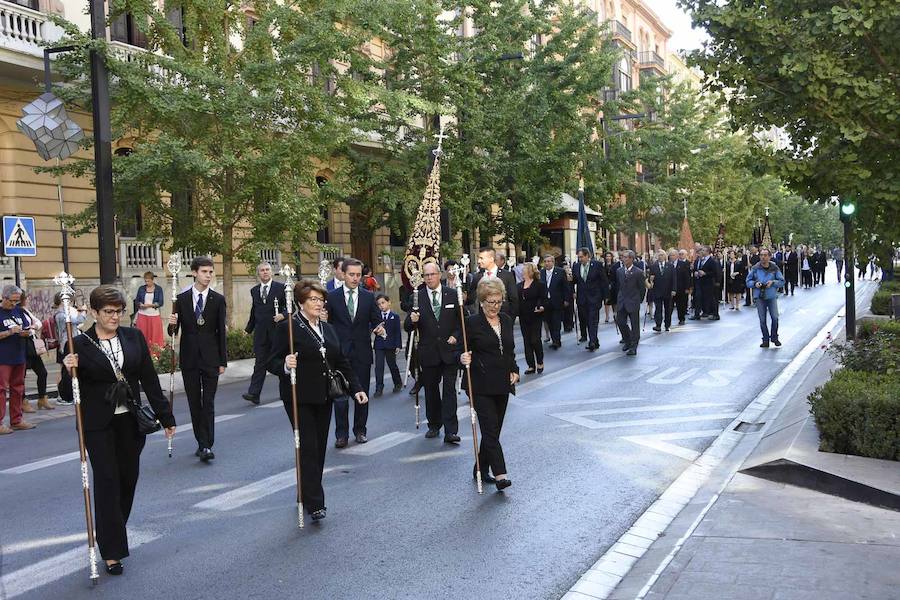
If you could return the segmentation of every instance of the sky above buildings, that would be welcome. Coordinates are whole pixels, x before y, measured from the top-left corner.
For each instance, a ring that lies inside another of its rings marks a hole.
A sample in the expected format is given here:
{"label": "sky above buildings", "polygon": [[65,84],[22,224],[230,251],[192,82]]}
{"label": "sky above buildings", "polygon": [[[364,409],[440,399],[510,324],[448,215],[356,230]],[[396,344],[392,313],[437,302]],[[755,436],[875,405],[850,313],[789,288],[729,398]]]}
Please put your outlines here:
{"label": "sky above buildings", "polygon": [[672,37],[669,42],[669,51],[675,51],[684,50],[688,51],[699,49],[708,36],[703,29],[692,29],[690,16],[677,5],[677,0],[644,0],[652,9],[673,32]]}

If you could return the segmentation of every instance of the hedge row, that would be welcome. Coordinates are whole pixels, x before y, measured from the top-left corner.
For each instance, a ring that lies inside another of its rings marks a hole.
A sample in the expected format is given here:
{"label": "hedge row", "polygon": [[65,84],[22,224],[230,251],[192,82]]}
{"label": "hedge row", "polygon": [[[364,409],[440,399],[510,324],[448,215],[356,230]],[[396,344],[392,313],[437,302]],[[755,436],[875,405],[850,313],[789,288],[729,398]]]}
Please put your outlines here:
{"label": "hedge row", "polygon": [[[242,330],[235,329],[227,332],[227,350],[229,360],[237,360],[255,357],[253,351],[253,337]],[[154,359],[154,365],[157,373],[169,373],[171,369],[172,351],[171,345],[167,343],[164,347],[160,349],[160,353],[158,357]]]}

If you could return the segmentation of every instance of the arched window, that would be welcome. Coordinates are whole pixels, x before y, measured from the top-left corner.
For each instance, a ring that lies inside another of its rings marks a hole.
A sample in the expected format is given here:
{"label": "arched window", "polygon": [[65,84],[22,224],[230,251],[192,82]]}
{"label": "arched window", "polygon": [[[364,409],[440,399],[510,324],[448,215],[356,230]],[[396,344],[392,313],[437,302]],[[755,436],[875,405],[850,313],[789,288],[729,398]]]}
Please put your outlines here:
{"label": "arched window", "polygon": [[629,63],[626,57],[622,57],[619,61],[616,85],[617,89],[621,92],[626,92],[630,91],[632,87],[631,68]]}

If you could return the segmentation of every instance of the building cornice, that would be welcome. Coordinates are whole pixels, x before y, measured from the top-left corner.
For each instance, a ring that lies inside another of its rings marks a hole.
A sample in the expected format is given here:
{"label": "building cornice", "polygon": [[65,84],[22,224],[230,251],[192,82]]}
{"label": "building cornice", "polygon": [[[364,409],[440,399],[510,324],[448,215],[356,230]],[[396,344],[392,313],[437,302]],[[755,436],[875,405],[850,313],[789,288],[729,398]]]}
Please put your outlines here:
{"label": "building cornice", "polygon": [[673,31],[667,27],[659,16],[648,6],[644,2],[633,0],[624,0],[624,2],[639,12],[659,30],[664,34],[667,40],[672,37]]}

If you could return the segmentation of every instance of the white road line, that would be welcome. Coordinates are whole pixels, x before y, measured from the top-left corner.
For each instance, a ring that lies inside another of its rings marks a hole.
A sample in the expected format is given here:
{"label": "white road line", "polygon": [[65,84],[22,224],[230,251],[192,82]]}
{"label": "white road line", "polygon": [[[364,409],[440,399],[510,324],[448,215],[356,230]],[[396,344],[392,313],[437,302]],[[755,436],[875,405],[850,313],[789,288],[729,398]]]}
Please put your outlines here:
{"label": "white road line", "polygon": [[[88,552],[85,535],[85,544],[78,547],[6,574],[2,578],[2,588],[5,592],[5,598],[8,599],[34,590],[42,586],[75,573],[81,571],[86,583],[88,579]],[[160,534],[132,530],[129,534],[129,547],[132,549],[160,538]],[[102,562],[98,553],[98,569],[102,569]]]}
{"label": "white road line", "polygon": [[[730,412],[728,413],[714,413],[694,416],[646,419],[624,421],[600,422],[580,416],[572,416],[574,413],[564,413],[550,415],[566,421],[592,429],[607,429],[621,427],[627,427],[651,425],[665,425],[678,423],[697,422],[734,418],[738,413]],[[590,414],[594,414],[593,411],[581,411]]]}
{"label": "white road line", "polygon": [[371,456],[403,443],[415,438],[416,434],[405,432],[397,432],[395,431],[373,439],[365,444],[359,444],[342,451],[341,454],[349,454],[357,456]]}
{"label": "white road line", "polygon": [[586,370],[590,367],[595,367],[613,361],[625,355],[620,351],[613,351],[589,359],[529,381],[517,387],[517,392],[519,397],[555,384],[560,380],[564,379],[575,373],[581,372]]}
{"label": "white road line", "polygon": [[721,429],[714,429],[712,430],[705,430],[656,434],[650,434],[630,436],[623,436],[622,439],[662,452],[666,453],[691,461],[695,460],[699,457],[700,453],[691,449],[668,443],[670,441],[688,439],[694,439],[717,436],[721,434]]}
{"label": "white road line", "polygon": [[0,471],[0,474],[11,475],[15,475],[22,474],[70,461],[79,459],[80,453],[77,451],[55,456]]}
{"label": "white road line", "polygon": [[40,538],[7,544],[2,545],[2,554],[7,555],[19,552],[33,550],[50,546],[56,545],[77,543],[86,540],[86,535],[84,531],[68,535]]}
{"label": "white road line", "polygon": [[556,407],[571,405],[582,405],[608,403],[636,401],[646,400],[646,398],[640,397],[611,397],[607,398],[591,398],[580,400],[575,400],[556,402],[523,403],[524,406],[539,408]]}
{"label": "white road line", "polygon": [[[193,508],[218,511],[227,511],[236,509],[295,485],[296,481],[295,468],[285,471],[233,490],[218,495],[193,505]],[[323,474],[349,468],[347,465],[325,468]]]}
{"label": "white road line", "polygon": [[[219,423],[231,420],[245,416],[246,412],[242,414],[225,414],[214,417],[214,422]],[[191,430],[191,421],[183,424],[178,424],[178,429],[176,432],[176,437],[180,434],[185,434]],[[164,429],[154,433],[152,436],[160,437],[164,437]]]}

